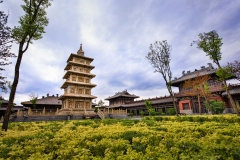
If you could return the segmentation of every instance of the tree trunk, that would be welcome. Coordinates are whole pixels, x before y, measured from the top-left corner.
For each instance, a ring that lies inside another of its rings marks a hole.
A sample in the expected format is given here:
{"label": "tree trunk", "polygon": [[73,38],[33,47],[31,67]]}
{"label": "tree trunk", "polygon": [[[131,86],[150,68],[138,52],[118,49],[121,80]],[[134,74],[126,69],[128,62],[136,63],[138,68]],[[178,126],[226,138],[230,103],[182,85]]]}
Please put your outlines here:
{"label": "tree trunk", "polygon": [[[226,81],[227,80],[223,80],[223,81],[225,88],[226,91],[229,99],[232,107],[237,115],[238,116],[240,116],[240,115],[237,108],[236,104],[235,104],[233,99],[228,89],[228,87]],[[217,64],[219,69],[221,69],[221,67],[219,63]]]}
{"label": "tree trunk", "polygon": [[175,98],[172,92],[169,91],[173,102],[174,107],[176,114],[177,117],[178,115],[178,111],[175,100],[174,98]]}
{"label": "tree trunk", "polygon": [[19,45],[19,48],[17,60],[15,67],[15,72],[14,79],[10,93],[8,105],[5,113],[3,122],[2,129],[3,130],[7,131],[8,127],[9,120],[11,112],[11,110],[14,104],[14,100],[17,87],[19,79],[19,71],[22,58],[23,54],[22,50],[23,46],[23,45],[21,42]]}
{"label": "tree trunk", "polygon": [[240,116],[239,112],[238,111],[237,107],[228,89],[228,87],[226,82],[224,79],[224,83],[228,97],[230,101],[232,107],[237,115],[238,116]]}
{"label": "tree trunk", "polygon": [[199,113],[202,114],[202,109],[200,99],[200,95],[198,95],[198,101],[199,109]]}

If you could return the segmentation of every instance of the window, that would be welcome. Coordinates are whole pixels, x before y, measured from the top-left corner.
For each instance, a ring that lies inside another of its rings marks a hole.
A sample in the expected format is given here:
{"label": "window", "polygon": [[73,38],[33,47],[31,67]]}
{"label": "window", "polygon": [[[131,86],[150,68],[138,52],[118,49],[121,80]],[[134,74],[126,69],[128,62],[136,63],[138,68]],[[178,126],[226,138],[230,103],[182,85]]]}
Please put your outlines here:
{"label": "window", "polygon": [[189,103],[185,103],[181,104],[183,105],[183,110],[189,110],[190,108]]}

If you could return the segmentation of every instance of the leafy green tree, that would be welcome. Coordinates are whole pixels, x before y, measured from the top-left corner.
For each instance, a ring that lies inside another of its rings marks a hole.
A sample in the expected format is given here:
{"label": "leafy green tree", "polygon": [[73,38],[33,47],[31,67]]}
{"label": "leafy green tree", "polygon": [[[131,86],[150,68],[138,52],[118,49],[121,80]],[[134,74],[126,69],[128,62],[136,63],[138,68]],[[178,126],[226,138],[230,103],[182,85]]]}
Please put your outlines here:
{"label": "leafy green tree", "polygon": [[[221,47],[223,43],[222,42],[222,37],[221,39],[215,30],[214,30],[206,33],[201,33],[197,36],[199,36],[199,39],[196,41],[192,41],[194,42],[190,45],[195,44],[197,44],[197,48],[201,49],[202,50],[206,53],[206,56],[210,56],[209,57],[218,67],[219,72],[222,73],[226,71],[221,67],[220,63],[221,57],[222,59]],[[225,74],[218,74],[219,78],[223,80],[224,86],[231,104],[235,112],[239,117],[240,115],[235,104],[227,86]]]}
{"label": "leafy green tree", "polygon": [[32,93],[28,96],[30,97],[30,101],[32,104],[34,109],[36,109],[36,103],[38,98],[39,97],[34,95],[36,94]]}
{"label": "leafy green tree", "polygon": [[169,93],[172,99],[173,103],[176,113],[176,115],[178,115],[178,111],[177,106],[175,100],[174,94],[171,87],[172,74],[170,66],[170,56],[171,46],[169,45],[168,44],[166,40],[161,41],[163,42],[157,41],[153,44],[150,44],[150,51],[146,57],[155,70],[155,72],[162,74],[162,76],[165,82]]}
{"label": "leafy green tree", "polygon": [[42,34],[45,33],[44,27],[48,25],[48,20],[46,16],[47,15],[46,10],[51,4],[50,1],[52,0],[23,0],[25,4],[21,6],[25,13],[25,15],[21,16],[19,21],[20,25],[21,26],[14,27],[12,31],[12,37],[19,46],[17,60],[15,67],[15,71],[14,78],[9,98],[9,102],[7,108],[4,118],[2,129],[3,130],[7,131],[9,119],[14,100],[17,87],[19,79],[19,70],[23,55],[27,50],[29,46],[29,44],[33,42],[33,40],[37,40],[42,38]]}
{"label": "leafy green tree", "polygon": [[225,103],[221,101],[211,100],[209,100],[207,104],[206,101],[204,103],[207,109],[211,111],[213,115],[214,114],[222,114],[223,112]]}
{"label": "leafy green tree", "polygon": [[142,109],[140,112],[141,117],[142,116],[143,117],[145,113]]}
{"label": "leafy green tree", "polygon": [[148,110],[149,115],[153,116],[156,115],[156,111],[155,110],[152,106],[152,102],[147,100],[145,101],[145,105]]}
{"label": "leafy green tree", "polygon": [[[14,57],[16,57],[14,53],[10,52],[12,45],[11,46],[12,41],[11,36],[11,29],[8,25],[7,27],[8,16],[10,16],[6,14],[2,11],[0,11],[0,70],[1,72],[5,70],[4,69],[3,66],[11,64],[11,62],[8,62],[9,58]],[[7,87],[6,85],[8,81],[6,81],[6,77],[3,77],[1,74],[3,73],[0,73],[0,89],[1,87],[2,91],[7,92]],[[0,0],[0,3],[4,2]]]}

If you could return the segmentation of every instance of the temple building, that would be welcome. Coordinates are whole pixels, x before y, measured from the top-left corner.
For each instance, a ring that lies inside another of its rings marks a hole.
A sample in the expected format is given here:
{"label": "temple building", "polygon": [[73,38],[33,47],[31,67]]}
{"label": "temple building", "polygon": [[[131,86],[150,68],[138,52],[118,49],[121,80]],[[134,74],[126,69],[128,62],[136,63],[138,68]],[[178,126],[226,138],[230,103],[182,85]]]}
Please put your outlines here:
{"label": "temple building", "polygon": [[[193,71],[182,72],[182,76],[171,81],[171,85],[174,87],[178,87],[179,91],[178,93],[175,93],[175,101],[178,107],[179,113],[188,114],[211,113],[206,108],[203,103],[205,100],[202,96],[200,99],[200,103],[201,107],[199,107],[198,99],[196,95],[189,95],[189,92],[193,89],[189,88],[184,88],[183,85],[187,80],[192,80],[198,77],[209,75],[210,79],[206,82],[209,87],[209,91],[211,92],[211,96],[208,97],[208,100],[219,100],[225,102],[225,108],[224,113],[235,113],[230,103],[225,90],[223,86],[224,86],[222,82],[218,80],[216,73],[217,69],[214,68],[210,62],[207,67],[203,66],[199,69],[196,69]],[[139,98],[138,96],[132,95],[125,91],[121,92],[115,93],[115,95],[105,99],[110,101],[108,108],[115,109],[127,109],[127,113],[134,112],[135,115],[139,115],[140,111],[148,112],[144,102],[147,100],[152,102],[152,106],[155,110],[157,112],[161,113],[168,114],[168,109],[173,108],[173,104],[172,100],[170,96],[159,97],[151,98],[143,100],[134,101],[134,98]],[[239,105],[240,101],[240,84],[233,84],[235,85],[228,84],[230,94],[231,94],[235,103]]]}
{"label": "temple building", "polygon": [[74,115],[74,111],[92,111],[92,99],[98,98],[95,96],[91,95],[91,89],[97,85],[91,83],[91,79],[95,77],[95,75],[91,74],[91,70],[95,67],[90,64],[94,59],[89,57],[84,56],[84,52],[82,49],[82,45],[80,45],[80,49],[77,52],[77,54],[71,53],[67,61],[67,64],[64,70],[66,71],[65,76],[64,74],[63,79],[65,79],[65,81],[61,87],[61,89],[64,89],[64,94],[58,99],[63,101],[62,102],[62,107],[60,111],[59,112],[60,116],[62,114],[68,114],[70,110],[72,115],[73,113]]}
{"label": "temple building", "polygon": [[139,96],[137,96],[132,94],[132,95],[127,92],[127,90],[125,90],[121,92],[118,92],[113,96],[106,98],[107,99],[104,99],[109,101],[109,107],[107,108],[118,108],[116,109],[124,108],[124,106],[125,104],[134,102],[135,97],[136,98],[139,98]]}

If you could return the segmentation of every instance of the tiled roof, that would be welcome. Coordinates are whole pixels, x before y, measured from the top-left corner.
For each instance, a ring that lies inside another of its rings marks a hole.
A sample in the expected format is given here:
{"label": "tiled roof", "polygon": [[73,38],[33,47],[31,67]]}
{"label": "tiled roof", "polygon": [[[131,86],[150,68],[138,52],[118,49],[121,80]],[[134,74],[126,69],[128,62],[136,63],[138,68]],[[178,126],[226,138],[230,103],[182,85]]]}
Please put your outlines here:
{"label": "tiled roof", "polygon": [[[137,101],[132,102],[127,104],[123,104],[114,106],[110,106],[106,108],[116,108],[120,107],[127,108],[132,107],[145,106],[145,101],[147,100],[152,102],[152,104],[159,104],[170,103],[172,102],[172,98],[170,97],[162,97],[160,98],[148,99]],[[176,99],[175,100],[176,102]]]}
{"label": "tiled roof", "polygon": [[171,81],[172,85],[174,86],[180,82],[186,81],[186,80],[190,79],[195,78],[198,73],[199,73],[199,76],[201,76],[215,74],[215,73],[217,69],[215,69],[207,67],[208,68],[205,68],[201,70],[197,70],[193,72],[188,73],[184,73],[183,71],[183,75],[181,77]]}
{"label": "tiled roof", "polygon": [[[230,86],[230,87],[229,91],[231,95],[235,95],[240,94],[240,84],[238,85],[234,85]],[[226,91],[222,93],[223,96],[227,96],[227,92]]]}
{"label": "tiled roof", "polygon": [[[172,98],[170,97],[165,97],[167,98],[163,98],[153,99],[151,100],[151,99],[147,101],[151,101],[152,103],[153,104],[160,104],[172,102]],[[143,101],[136,101],[133,103],[125,104],[122,106],[127,108],[130,107],[140,106],[145,105],[145,100],[141,100]]]}
{"label": "tiled roof", "polygon": [[121,92],[118,92],[113,96],[107,98],[104,100],[108,100],[119,97],[127,97],[134,98],[138,98],[140,97],[133,94],[132,95],[127,92],[127,90],[125,90]]}
{"label": "tiled roof", "polygon": [[[60,98],[58,97],[49,96],[41,99],[37,99],[37,100],[36,104],[51,105],[62,105],[62,101],[58,99]],[[28,101],[24,101],[26,102],[21,102],[22,105],[27,104],[32,104],[32,102]]]}

